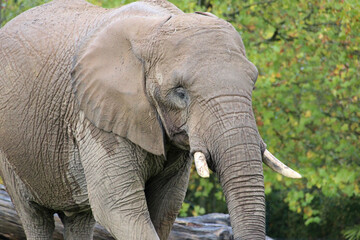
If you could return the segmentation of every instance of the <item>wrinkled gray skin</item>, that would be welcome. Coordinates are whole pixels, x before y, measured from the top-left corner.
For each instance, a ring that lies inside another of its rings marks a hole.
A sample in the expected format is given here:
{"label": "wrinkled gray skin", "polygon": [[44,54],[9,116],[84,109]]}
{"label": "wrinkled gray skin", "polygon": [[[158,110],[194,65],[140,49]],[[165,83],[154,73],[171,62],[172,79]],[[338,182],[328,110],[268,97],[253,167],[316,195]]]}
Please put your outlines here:
{"label": "wrinkled gray skin", "polygon": [[212,15],[203,13],[185,14],[168,2],[157,0],[134,3],[118,9],[105,10],[80,0],[72,1],[56,0],[50,3],[30,10],[15,18],[0,30],[0,169],[6,186],[19,214],[28,239],[50,239],[54,228],[53,214],[58,213],[65,224],[65,239],[90,239],[95,220],[107,228],[116,239],[166,239],[186,193],[193,152],[200,151],[206,155],[209,166],[218,175],[225,194],[236,239],[265,239],[265,207],[262,162],[262,152],[265,148],[257,129],[252,109],[251,95],[258,71],[247,59],[241,38],[230,24]]}

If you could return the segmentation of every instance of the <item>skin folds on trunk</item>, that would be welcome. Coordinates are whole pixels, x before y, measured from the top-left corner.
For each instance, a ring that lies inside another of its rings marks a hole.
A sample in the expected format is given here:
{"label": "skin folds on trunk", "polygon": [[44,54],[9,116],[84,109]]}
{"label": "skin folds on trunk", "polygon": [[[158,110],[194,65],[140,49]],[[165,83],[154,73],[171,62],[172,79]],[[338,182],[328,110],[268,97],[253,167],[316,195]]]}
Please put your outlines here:
{"label": "skin folds on trunk", "polygon": [[[237,101],[230,101],[231,97],[226,96],[208,101],[205,107],[210,111],[205,111],[204,116],[207,120],[205,129],[208,130],[198,134],[204,143],[208,152],[206,154],[209,162],[209,166],[216,171],[225,194],[235,239],[265,239],[265,206],[264,183],[262,164],[262,157],[260,147],[260,138],[253,115],[250,96],[239,96],[231,98]],[[201,151],[201,147],[197,149],[192,146],[192,151]],[[189,142],[194,143],[191,137]]]}
{"label": "skin folds on trunk", "polygon": [[[234,142],[233,149],[224,154],[221,160],[225,164],[220,164],[217,169],[220,181],[225,195],[233,229],[235,239],[265,239],[265,207],[264,184],[262,169],[262,165],[260,149],[256,146],[238,143]],[[225,163],[227,162],[231,162],[231,164]]]}
{"label": "skin folds on trunk", "polygon": [[235,239],[265,239],[265,207],[264,184],[262,165],[261,152],[258,143],[256,139],[257,131],[250,127],[240,127],[229,131],[226,135],[217,142],[221,145],[217,148],[225,151],[219,151],[211,157],[217,162],[216,166],[216,170],[225,195],[233,229]]}

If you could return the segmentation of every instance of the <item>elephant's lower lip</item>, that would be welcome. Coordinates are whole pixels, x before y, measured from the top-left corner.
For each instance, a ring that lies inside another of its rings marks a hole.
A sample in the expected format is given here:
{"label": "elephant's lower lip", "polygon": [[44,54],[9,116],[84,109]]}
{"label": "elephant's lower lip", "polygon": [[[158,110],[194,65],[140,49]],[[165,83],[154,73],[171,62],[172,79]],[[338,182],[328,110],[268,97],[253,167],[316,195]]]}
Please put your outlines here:
{"label": "elephant's lower lip", "polygon": [[188,150],[190,149],[189,144],[189,138],[185,131],[181,131],[181,132],[176,133],[172,135],[171,140],[173,144],[180,148],[184,150]]}

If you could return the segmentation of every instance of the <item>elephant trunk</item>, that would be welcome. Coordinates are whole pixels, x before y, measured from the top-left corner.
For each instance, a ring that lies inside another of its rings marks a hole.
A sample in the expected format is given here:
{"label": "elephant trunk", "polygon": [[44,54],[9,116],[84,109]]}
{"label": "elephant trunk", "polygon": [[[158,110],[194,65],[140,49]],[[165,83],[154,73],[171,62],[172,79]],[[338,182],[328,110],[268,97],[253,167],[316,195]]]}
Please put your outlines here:
{"label": "elephant trunk", "polygon": [[214,156],[216,163],[216,170],[225,195],[232,225],[235,239],[265,239],[265,206],[264,183],[262,164],[262,158],[260,148],[256,142],[255,138],[251,137],[251,131],[254,135],[258,133],[252,128],[242,128],[235,131],[234,135],[226,137],[230,139],[221,139],[219,140],[227,146],[222,146],[218,149],[224,149],[225,153],[220,151]]}
{"label": "elephant trunk", "polygon": [[[227,101],[229,99],[225,97],[224,104],[218,104],[210,105],[212,101],[208,101],[208,105],[207,109],[212,109],[212,114],[207,115],[205,110],[202,123],[207,127],[194,138],[195,134],[191,135],[190,142],[192,153],[201,152],[205,155],[210,168],[217,173],[225,195],[234,235],[234,239],[265,239],[265,202],[264,183],[262,163],[262,152],[261,145],[262,141],[257,129],[251,106],[250,98],[243,98],[239,102]],[[220,103],[222,99],[216,99]]]}

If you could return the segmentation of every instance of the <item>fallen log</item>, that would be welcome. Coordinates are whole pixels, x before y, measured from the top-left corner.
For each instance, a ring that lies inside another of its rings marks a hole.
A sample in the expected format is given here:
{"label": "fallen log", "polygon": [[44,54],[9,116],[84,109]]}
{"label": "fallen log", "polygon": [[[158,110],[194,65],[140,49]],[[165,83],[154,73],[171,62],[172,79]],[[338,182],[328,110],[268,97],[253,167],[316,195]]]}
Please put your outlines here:
{"label": "fallen log", "polygon": [[[223,239],[232,239],[232,231],[228,214],[213,213],[202,216],[196,217],[178,218],[174,224],[168,240],[184,240],[188,239],[195,240],[203,240],[208,239],[212,240]],[[4,186],[0,184],[0,240],[21,240],[26,238],[22,228],[20,221],[9,196],[6,191]],[[94,231],[94,240],[110,240],[114,239],[101,225],[96,224]],[[63,238],[62,234],[63,230],[62,224],[58,216],[54,214],[55,220],[54,240],[62,240]],[[266,239],[270,240],[270,238]]]}

